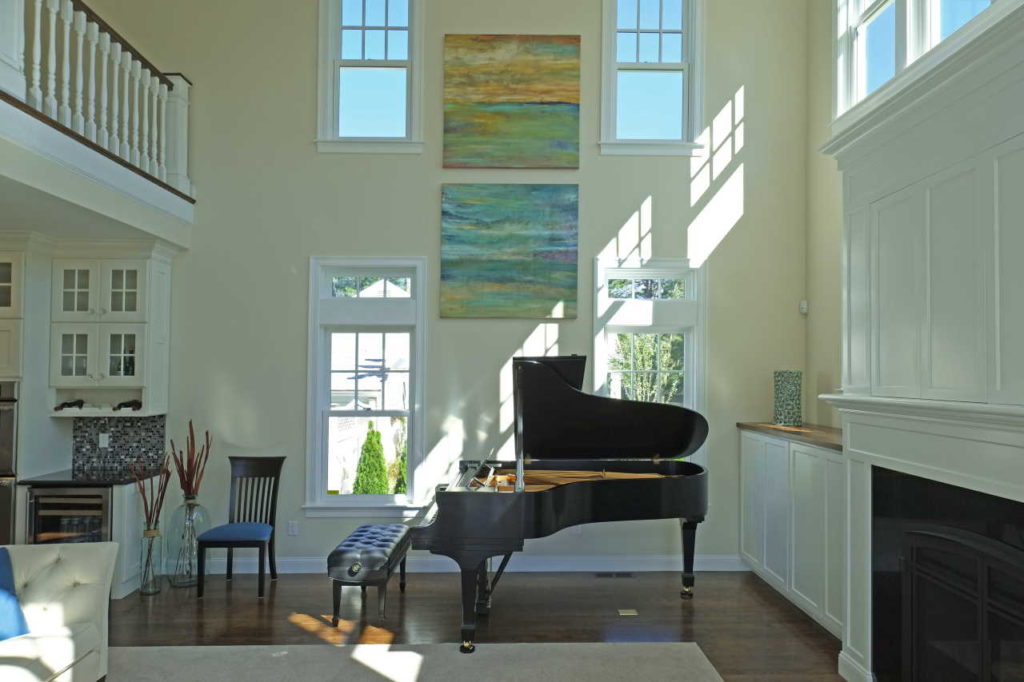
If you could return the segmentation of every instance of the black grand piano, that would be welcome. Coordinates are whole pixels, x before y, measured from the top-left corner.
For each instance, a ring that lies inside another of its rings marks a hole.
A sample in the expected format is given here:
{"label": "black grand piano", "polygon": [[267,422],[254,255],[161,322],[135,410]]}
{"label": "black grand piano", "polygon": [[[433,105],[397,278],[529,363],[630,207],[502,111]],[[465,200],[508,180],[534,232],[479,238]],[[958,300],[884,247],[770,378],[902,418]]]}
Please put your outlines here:
{"label": "black grand piano", "polygon": [[[692,598],[695,533],[707,510],[707,476],[702,466],[675,459],[695,452],[707,438],[709,424],[701,414],[675,405],[619,400],[581,392],[586,358],[575,356],[519,358],[513,360],[516,461],[461,461],[457,480],[437,487],[434,504],[412,528],[412,547],[453,558],[461,569],[462,605],[461,652],[473,652],[477,616],[489,613],[491,595],[513,552],[523,549],[525,539],[545,537],[572,525],[609,521],[680,518],[682,533],[682,598]],[[489,558],[503,557],[492,578],[488,571]]]}

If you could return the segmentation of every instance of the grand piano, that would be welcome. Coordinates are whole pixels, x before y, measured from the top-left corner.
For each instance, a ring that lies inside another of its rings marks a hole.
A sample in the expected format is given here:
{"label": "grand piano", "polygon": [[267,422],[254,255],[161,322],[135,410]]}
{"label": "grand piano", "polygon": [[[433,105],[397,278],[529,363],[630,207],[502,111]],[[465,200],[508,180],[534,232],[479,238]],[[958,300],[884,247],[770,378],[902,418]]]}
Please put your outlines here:
{"label": "grand piano", "polygon": [[[545,537],[573,525],[612,521],[679,518],[682,536],[682,598],[692,598],[695,533],[707,510],[707,475],[702,466],[677,459],[697,451],[708,435],[708,422],[697,412],[674,405],[613,399],[582,392],[585,356],[514,358],[515,461],[460,461],[458,478],[436,489],[434,503],[411,527],[412,547],[452,558],[461,567],[462,623],[460,652],[473,653],[477,615],[488,615],[491,596],[513,553],[523,549],[525,539]],[[503,557],[492,577],[489,567],[491,557]]]}

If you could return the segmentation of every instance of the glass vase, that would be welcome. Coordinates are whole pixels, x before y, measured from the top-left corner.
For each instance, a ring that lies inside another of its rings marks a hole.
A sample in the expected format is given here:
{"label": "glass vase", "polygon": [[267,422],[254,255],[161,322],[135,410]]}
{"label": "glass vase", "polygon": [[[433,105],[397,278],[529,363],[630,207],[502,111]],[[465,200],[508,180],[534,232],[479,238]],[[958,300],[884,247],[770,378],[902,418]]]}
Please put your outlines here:
{"label": "glass vase", "polygon": [[159,528],[145,528],[142,533],[141,554],[140,560],[141,572],[139,592],[143,595],[151,595],[159,593],[161,589],[161,577],[163,565],[163,543]]}
{"label": "glass vase", "polygon": [[197,549],[197,537],[211,527],[209,512],[192,496],[185,496],[184,502],[173,512],[167,531],[168,544],[167,549],[168,577],[171,585],[175,587],[188,587],[196,584],[198,572]]}
{"label": "glass vase", "polygon": [[780,370],[774,372],[774,423],[781,426],[802,427],[802,372],[798,370]]}

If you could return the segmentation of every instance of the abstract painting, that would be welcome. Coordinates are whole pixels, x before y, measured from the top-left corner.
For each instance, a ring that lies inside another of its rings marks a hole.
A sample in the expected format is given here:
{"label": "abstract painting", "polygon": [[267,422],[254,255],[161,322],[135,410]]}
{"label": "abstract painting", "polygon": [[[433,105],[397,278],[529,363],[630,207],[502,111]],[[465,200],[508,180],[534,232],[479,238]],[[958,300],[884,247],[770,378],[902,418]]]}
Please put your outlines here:
{"label": "abstract painting", "polygon": [[577,318],[578,185],[562,184],[445,184],[442,189],[441,314],[442,318]]}
{"label": "abstract painting", "polygon": [[444,168],[579,168],[580,37],[535,35],[446,35],[444,53]]}

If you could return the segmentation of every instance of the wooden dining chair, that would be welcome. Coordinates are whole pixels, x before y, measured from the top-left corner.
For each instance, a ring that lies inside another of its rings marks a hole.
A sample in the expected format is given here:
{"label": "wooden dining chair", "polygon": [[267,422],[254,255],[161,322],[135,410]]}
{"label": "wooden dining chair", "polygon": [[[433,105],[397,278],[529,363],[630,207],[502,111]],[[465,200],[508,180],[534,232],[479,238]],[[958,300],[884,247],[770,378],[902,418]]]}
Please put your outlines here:
{"label": "wooden dining chair", "polygon": [[231,477],[228,523],[210,529],[198,537],[198,574],[197,597],[202,598],[204,590],[206,551],[211,548],[227,548],[226,580],[231,580],[233,572],[233,554],[235,548],[255,548],[259,549],[258,598],[264,597],[265,568],[269,554],[269,563],[272,581],[277,579],[275,555],[275,527],[280,474],[285,457],[230,457]]}

